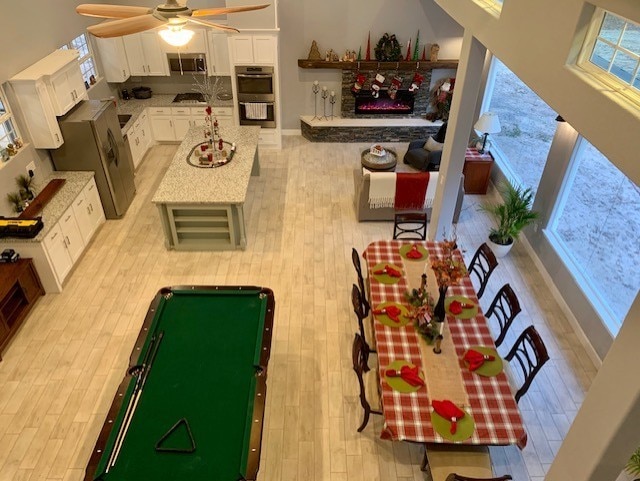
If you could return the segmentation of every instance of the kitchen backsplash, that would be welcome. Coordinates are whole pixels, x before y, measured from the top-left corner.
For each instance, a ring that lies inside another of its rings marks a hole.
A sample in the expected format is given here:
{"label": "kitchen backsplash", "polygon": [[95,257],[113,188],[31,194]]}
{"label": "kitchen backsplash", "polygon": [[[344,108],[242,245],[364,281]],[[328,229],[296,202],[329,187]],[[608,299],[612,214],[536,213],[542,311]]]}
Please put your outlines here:
{"label": "kitchen backsplash", "polygon": [[[151,88],[152,92],[158,94],[171,94],[192,92],[195,87],[195,83],[194,76],[190,74],[186,74],[182,76],[178,75],[174,75],[167,77],[131,77],[125,82],[121,84],[109,84],[113,87],[116,87],[120,93],[123,88],[128,89],[130,93],[132,88],[142,86]],[[232,92],[231,80],[231,76],[220,76],[224,90],[230,93]]]}

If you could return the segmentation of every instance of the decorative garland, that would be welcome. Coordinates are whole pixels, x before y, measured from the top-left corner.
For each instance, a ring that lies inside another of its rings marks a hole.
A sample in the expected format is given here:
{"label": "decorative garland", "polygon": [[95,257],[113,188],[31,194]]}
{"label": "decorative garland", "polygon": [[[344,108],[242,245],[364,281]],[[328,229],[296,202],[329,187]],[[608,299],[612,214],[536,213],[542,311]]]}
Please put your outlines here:
{"label": "decorative garland", "polygon": [[374,50],[375,54],[376,60],[381,61],[397,61],[402,60],[401,48],[395,34],[390,35],[386,32],[378,42]]}

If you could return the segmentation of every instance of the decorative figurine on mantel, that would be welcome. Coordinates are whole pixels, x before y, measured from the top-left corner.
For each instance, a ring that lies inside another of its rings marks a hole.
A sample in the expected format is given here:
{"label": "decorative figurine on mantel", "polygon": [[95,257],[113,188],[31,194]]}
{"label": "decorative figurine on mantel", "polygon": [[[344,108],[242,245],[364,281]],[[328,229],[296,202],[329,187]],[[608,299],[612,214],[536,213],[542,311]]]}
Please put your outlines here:
{"label": "decorative figurine on mantel", "polygon": [[308,56],[308,60],[322,60],[322,58],[316,41],[314,40],[313,39],[310,51]]}
{"label": "decorative figurine on mantel", "polygon": [[438,61],[438,57],[440,46],[436,43],[435,43],[431,45],[430,52],[430,62],[436,62]]}

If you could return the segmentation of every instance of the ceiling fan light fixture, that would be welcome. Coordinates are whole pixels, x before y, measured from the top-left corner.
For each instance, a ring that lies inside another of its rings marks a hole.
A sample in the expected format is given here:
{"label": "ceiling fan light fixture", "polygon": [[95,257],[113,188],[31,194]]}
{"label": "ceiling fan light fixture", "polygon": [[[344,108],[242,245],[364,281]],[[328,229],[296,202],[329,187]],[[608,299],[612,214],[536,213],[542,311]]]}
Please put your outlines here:
{"label": "ceiling fan light fixture", "polygon": [[164,41],[170,45],[176,47],[181,47],[186,45],[193,38],[194,32],[188,29],[184,29],[182,25],[169,25],[167,29],[161,30],[158,32]]}

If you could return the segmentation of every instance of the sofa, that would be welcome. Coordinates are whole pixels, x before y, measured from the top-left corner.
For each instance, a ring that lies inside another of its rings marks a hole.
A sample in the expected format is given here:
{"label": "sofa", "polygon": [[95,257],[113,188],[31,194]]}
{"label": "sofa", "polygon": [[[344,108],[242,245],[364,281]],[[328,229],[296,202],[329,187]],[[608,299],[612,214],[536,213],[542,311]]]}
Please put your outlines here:
{"label": "sofa", "polygon": [[[354,202],[356,214],[358,221],[393,221],[395,212],[393,208],[386,207],[380,208],[370,208],[369,200],[370,175],[376,175],[375,172],[364,176],[362,167],[353,170],[355,194]],[[459,189],[454,212],[453,222],[457,224],[462,206],[464,195],[464,178],[461,174],[460,180]],[[398,164],[395,172],[420,172],[412,168],[411,166]],[[426,212],[429,218],[431,217],[431,207],[422,211]]]}
{"label": "sofa", "polygon": [[441,160],[442,150],[447,128],[447,122],[445,122],[433,138],[422,139],[410,142],[406,153],[403,159],[404,163],[409,165],[418,170],[425,171],[439,171]]}

